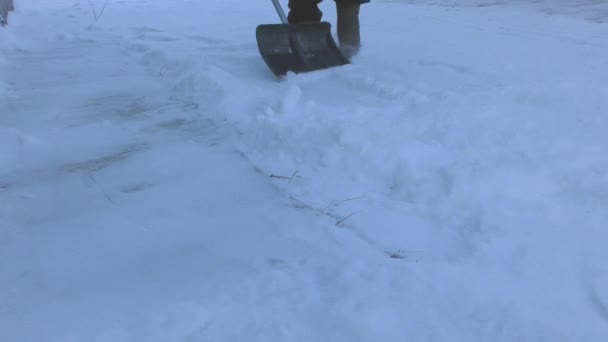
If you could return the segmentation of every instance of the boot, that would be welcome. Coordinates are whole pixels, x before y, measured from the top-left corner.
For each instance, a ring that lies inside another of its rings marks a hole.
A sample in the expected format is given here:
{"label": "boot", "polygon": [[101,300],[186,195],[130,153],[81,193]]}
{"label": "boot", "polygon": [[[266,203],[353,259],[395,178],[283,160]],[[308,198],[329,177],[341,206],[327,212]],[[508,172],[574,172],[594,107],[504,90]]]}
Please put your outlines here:
{"label": "boot", "polygon": [[288,16],[288,23],[320,22],[323,14],[318,7],[318,4],[323,0],[289,0],[288,6],[290,10]]}
{"label": "boot", "polygon": [[345,57],[349,59],[358,53],[361,44],[360,41],[360,31],[359,16],[360,4],[347,1],[347,0],[336,1],[337,11],[337,30],[340,47]]}

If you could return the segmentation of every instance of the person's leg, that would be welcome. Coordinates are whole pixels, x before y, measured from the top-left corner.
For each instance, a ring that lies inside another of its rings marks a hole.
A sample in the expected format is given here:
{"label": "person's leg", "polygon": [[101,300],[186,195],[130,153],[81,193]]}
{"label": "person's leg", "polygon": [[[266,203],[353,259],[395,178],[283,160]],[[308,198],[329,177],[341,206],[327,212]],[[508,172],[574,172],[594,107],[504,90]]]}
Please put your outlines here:
{"label": "person's leg", "polygon": [[369,0],[336,0],[337,14],[337,30],[339,43],[342,50],[346,57],[350,59],[353,56],[359,51],[361,43],[360,40],[360,30],[359,15],[360,5],[363,3],[369,2]]}
{"label": "person's leg", "polygon": [[289,0],[289,12],[288,19],[289,23],[316,22],[320,22],[323,13],[319,10],[318,5],[322,0]]}
{"label": "person's leg", "polygon": [[8,22],[8,9],[5,2],[1,1],[0,2],[0,26],[5,26]]}

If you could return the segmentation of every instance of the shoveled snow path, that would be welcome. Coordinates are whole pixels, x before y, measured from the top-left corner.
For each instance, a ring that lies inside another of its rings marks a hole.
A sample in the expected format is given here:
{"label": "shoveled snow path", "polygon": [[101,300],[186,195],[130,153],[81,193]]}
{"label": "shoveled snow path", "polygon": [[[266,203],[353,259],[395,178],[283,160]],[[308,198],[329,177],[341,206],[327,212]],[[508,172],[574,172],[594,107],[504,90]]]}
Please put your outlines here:
{"label": "shoveled snow path", "polygon": [[[505,9],[425,7],[378,1],[363,11],[366,48],[353,66],[274,81],[259,58],[252,35],[257,23],[276,21],[268,3],[238,0],[112,2],[99,23],[91,25],[86,1],[64,0],[51,3],[25,0],[7,31],[0,61],[1,134],[0,139],[0,293],[0,340],[39,341],[491,341],[603,341],[608,334],[608,274],[605,250],[608,194],[607,127],[608,89],[602,76],[607,64],[606,27],[581,21]],[[324,11],[333,22],[331,2],[325,1]]]}

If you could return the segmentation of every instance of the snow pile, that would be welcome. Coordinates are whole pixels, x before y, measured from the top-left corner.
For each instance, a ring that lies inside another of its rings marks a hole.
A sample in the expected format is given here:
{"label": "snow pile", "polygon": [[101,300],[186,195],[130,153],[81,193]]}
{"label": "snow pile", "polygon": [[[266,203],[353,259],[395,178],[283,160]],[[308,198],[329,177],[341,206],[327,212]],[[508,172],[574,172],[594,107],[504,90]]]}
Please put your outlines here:
{"label": "snow pile", "polygon": [[[310,75],[291,76],[275,85],[243,84],[238,76],[210,74],[207,79],[222,80],[225,96],[223,113],[239,132],[243,152],[267,174],[280,175],[278,185],[304,204],[330,216],[385,253],[437,264],[460,262],[459,272],[473,272],[465,279],[448,281],[431,270],[415,279],[425,284],[466,282],[468,288],[495,286],[497,291],[484,300],[508,307],[514,325],[504,329],[520,331],[519,339],[553,331],[555,340],[579,336],[592,340],[605,331],[605,303],[595,296],[606,276],[605,251],[608,193],[608,134],[608,101],[606,84],[595,76],[607,69],[606,28],[562,18],[549,20],[540,15],[504,12],[493,9],[473,9],[455,12],[419,7],[378,6],[366,8],[365,18],[384,18],[366,30],[368,44],[355,65]],[[406,34],[392,27],[400,21],[425,34]],[[474,25],[457,25],[457,21],[471,23],[487,15],[495,21],[482,20],[483,30]],[[555,317],[544,319],[548,307],[555,307]],[[384,44],[401,40],[403,48]],[[494,311],[481,309],[485,316]],[[527,327],[523,321],[535,321]],[[576,322],[577,328],[564,322]]]}

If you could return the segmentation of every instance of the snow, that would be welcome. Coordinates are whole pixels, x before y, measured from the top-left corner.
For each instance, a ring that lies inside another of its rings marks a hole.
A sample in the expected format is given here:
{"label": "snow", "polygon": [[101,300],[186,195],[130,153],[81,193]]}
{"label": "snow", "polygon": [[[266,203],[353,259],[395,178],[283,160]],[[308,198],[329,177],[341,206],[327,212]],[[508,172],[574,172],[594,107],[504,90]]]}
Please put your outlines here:
{"label": "snow", "polygon": [[[256,24],[277,22],[270,3],[244,0],[112,1],[96,22],[86,0],[18,0],[9,26],[0,31],[0,341],[607,341],[608,335],[608,255],[606,251],[608,212],[608,84],[608,26],[600,20],[606,8],[601,2],[549,1],[375,1],[361,9],[364,47],[353,65],[275,80],[258,55],[254,34]],[[336,22],[332,1],[322,4],[327,20]]]}

